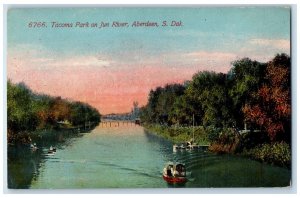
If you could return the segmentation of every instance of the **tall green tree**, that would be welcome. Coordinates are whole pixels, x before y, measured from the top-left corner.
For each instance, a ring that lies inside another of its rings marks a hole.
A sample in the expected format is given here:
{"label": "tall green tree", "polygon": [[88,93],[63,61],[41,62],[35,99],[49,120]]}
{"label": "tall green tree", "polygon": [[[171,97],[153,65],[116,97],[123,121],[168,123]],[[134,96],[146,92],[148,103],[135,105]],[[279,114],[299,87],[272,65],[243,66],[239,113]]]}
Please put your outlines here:
{"label": "tall green tree", "polygon": [[227,92],[227,75],[222,73],[208,72],[210,71],[203,71],[205,72],[200,72],[194,75],[192,80],[188,87],[186,92],[187,96],[192,102],[195,106],[193,108],[196,112],[196,121],[202,125],[207,126],[212,125],[218,127],[229,125],[231,121],[231,117],[229,108],[230,101]]}
{"label": "tall green tree", "polygon": [[173,108],[174,103],[176,102],[177,98],[184,94],[185,87],[183,85],[177,84],[173,84],[171,85],[167,85],[164,87],[159,87],[154,90],[151,90],[149,94],[148,103],[145,108],[142,109],[141,117],[143,121],[156,123],[165,124],[172,124],[172,121],[171,112]]}
{"label": "tall green tree", "polygon": [[232,108],[234,119],[236,122],[237,127],[242,128],[245,120],[243,110],[242,112],[242,107],[251,99],[251,95],[255,92],[257,92],[260,87],[265,80],[265,76],[266,64],[255,61],[248,58],[244,58],[233,62],[233,66],[228,74],[228,78],[230,81],[229,95],[232,100],[233,104]]}

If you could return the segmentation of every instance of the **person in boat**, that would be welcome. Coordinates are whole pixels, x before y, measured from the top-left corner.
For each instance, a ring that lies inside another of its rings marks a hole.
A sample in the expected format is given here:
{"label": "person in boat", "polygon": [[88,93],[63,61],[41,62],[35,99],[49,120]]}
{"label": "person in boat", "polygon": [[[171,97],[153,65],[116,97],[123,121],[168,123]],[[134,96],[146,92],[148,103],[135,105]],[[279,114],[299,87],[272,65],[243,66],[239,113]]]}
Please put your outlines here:
{"label": "person in boat", "polygon": [[173,169],[171,165],[170,165],[168,166],[167,167],[167,175],[169,176],[173,176]]}
{"label": "person in boat", "polygon": [[173,177],[173,169],[174,168],[170,167],[169,168],[167,171],[167,175],[171,177],[172,175]]}
{"label": "person in boat", "polygon": [[56,152],[56,148],[51,145],[48,151],[48,153],[52,153]]}
{"label": "person in boat", "polygon": [[175,169],[174,173],[173,171],[173,174],[175,177],[180,175],[178,170]]}
{"label": "person in boat", "polygon": [[[187,181],[187,177],[186,179],[185,173],[181,173],[180,170],[185,171],[185,170],[181,168],[185,166],[182,164],[177,164],[171,163],[167,165],[166,165],[163,172],[163,179],[167,182],[171,184],[182,183],[188,182]],[[180,165],[182,166],[177,166]]]}
{"label": "person in boat", "polygon": [[176,167],[175,174],[173,175],[178,176],[185,176],[185,172],[184,167],[182,164],[178,164]]}

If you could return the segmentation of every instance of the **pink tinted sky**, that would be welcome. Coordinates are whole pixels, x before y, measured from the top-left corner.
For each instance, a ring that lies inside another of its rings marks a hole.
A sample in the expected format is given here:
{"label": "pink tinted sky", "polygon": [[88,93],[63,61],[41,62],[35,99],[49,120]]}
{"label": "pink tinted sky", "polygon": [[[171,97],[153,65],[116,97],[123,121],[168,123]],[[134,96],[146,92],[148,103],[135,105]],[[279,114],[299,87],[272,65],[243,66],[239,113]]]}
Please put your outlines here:
{"label": "pink tinted sky", "polygon": [[[139,106],[146,105],[149,91],[159,86],[163,86],[168,83],[181,83],[186,80],[190,80],[196,72],[206,70],[212,70],[226,73],[231,67],[231,62],[244,56],[239,54],[227,53],[198,51],[181,54],[166,54],[162,56],[152,58],[141,63],[130,63],[126,64],[118,62],[108,58],[100,60],[92,56],[87,56],[60,58],[37,58],[34,50],[25,53],[19,52],[9,53],[8,60],[8,78],[15,82],[24,82],[32,89],[37,92],[86,102],[97,108],[103,114],[129,112],[134,101],[138,101]],[[255,55],[254,59],[259,59],[265,61],[273,56],[263,56]],[[175,57],[178,59],[174,62]]]}
{"label": "pink tinted sky", "polygon": [[[134,100],[138,101],[141,106],[146,104],[149,91],[158,86],[163,86],[168,83],[181,83],[192,78],[192,75],[199,70],[205,69],[205,67],[191,65],[170,67],[159,63],[155,64],[151,63],[147,64],[126,66],[126,65],[116,68],[109,65],[101,66],[96,66],[90,59],[91,65],[83,64],[78,64],[85,59],[89,59],[89,57],[74,58],[70,57],[66,60],[57,61],[29,58],[24,55],[19,54],[19,57],[9,56],[8,62],[8,77],[14,82],[24,82],[32,89],[37,92],[63,97],[86,102],[94,106],[104,114],[126,112],[130,111]],[[225,67],[219,67],[218,71],[226,72],[229,67],[228,63]],[[231,60],[226,60],[227,63]]]}
{"label": "pink tinted sky", "polygon": [[[130,112],[134,101],[138,101],[139,106],[146,105],[149,91],[158,86],[163,86],[169,83],[181,83],[192,78],[193,74],[199,71],[207,70],[226,73],[231,67],[232,61],[245,57],[265,62],[271,59],[277,53],[290,53],[290,9],[286,7],[262,7],[231,7],[167,8],[98,8],[92,9],[88,8],[60,9],[55,8],[45,9],[10,9],[7,18],[7,78],[11,79],[14,83],[23,82],[36,92],[86,102],[97,108],[101,114]],[[96,21],[103,20],[107,22],[124,21],[131,23],[136,20],[161,22],[166,21],[178,20],[182,21],[183,26],[175,27],[167,26],[151,27],[105,28],[51,28],[51,21],[75,23],[79,21]],[[44,21],[49,27],[33,28],[28,26],[28,21]]]}

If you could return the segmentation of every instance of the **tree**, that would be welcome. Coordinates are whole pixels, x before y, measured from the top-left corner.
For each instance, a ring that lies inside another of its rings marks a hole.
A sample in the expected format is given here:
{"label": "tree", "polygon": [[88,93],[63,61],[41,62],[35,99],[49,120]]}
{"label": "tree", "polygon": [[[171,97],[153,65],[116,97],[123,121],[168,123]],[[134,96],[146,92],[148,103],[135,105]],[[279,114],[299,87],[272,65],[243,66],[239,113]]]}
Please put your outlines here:
{"label": "tree", "polygon": [[252,95],[251,100],[244,106],[243,111],[247,121],[254,123],[260,126],[267,131],[269,136],[272,141],[285,139],[289,140],[290,136],[291,124],[291,104],[290,81],[291,76],[290,71],[290,57],[285,54],[277,54],[274,59],[267,63],[265,82],[259,89],[257,92]]}
{"label": "tree", "polygon": [[245,120],[242,108],[247,102],[250,98],[253,93],[258,91],[258,90],[264,81],[266,65],[265,63],[261,63],[256,61],[252,61],[252,60],[248,58],[244,58],[233,62],[233,66],[228,74],[230,82],[230,87],[228,91],[233,103],[231,108],[233,113],[234,119],[236,121],[236,125],[241,128],[244,124],[244,120]]}
{"label": "tree", "polygon": [[138,103],[139,102],[135,101],[133,103],[133,108],[131,113],[132,119],[137,119],[139,116],[139,110]]}
{"label": "tree", "polygon": [[57,121],[61,121],[68,120],[70,116],[70,105],[68,101],[64,100],[60,97],[57,97],[53,99],[50,104],[50,117],[49,121],[53,123],[53,124],[59,122]]}
{"label": "tree", "polygon": [[167,85],[164,87],[159,87],[154,90],[151,90],[149,94],[148,103],[145,108],[142,109],[141,117],[143,121],[155,123],[166,124],[172,124],[171,112],[174,104],[177,98],[182,95],[184,94],[185,87],[183,85],[177,84],[169,84],[171,85]]}
{"label": "tree", "polygon": [[186,92],[187,96],[194,106],[192,108],[196,116],[195,121],[205,126],[212,125],[218,127],[229,125],[231,121],[230,117],[229,103],[230,103],[227,91],[227,75],[222,73],[218,73],[206,71],[200,72],[194,75],[192,80],[188,87]]}
{"label": "tree", "polygon": [[53,97],[45,95],[33,93],[24,83],[14,84],[8,79],[7,86],[7,113],[8,135],[8,143],[15,142],[29,143],[29,138],[28,131],[32,131],[38,128],[52,128],[56,126],[58,121],[66,121],[64,120],[72,121],[73,125],[81,125],[88,121],[97,123],[100,122],[101,115],[96,109],[87,104],[79,102],[74,102],[58,97]]}
{"label": "tree", "polygon": [[83,125],[88,121],[95,122],[99,122],[101,116],[99,112],[95,109],[89,105],[85,103],[79,102],[74,102],[71,104],[70,115],[69,119],[72,124],[76,126],[77,125]]}
{"label": "tree", "polygon": [[170,114],[171,120],[171,121],[173,124],[186,125],[192,125],[192,118],[193,114],[197,116],[194,117],[199,117],[198,113],[195,109],[196,103],[195,105],[191,99],[185,94],[177,98],[173,105],[173,107]]}
{"label": "tree", "polygon": [[11,130],[15,131],[28,130],[36,129],[35,128],[37,124],[37,119],[34,113],[32,108],[33,104],[31,96],[32,96],[32,93],[30,89],[23,83],[22,83],[15,85],[10,82],[12,81],[8,81],[7,84],[7,108],[8,122],[8,126]]}

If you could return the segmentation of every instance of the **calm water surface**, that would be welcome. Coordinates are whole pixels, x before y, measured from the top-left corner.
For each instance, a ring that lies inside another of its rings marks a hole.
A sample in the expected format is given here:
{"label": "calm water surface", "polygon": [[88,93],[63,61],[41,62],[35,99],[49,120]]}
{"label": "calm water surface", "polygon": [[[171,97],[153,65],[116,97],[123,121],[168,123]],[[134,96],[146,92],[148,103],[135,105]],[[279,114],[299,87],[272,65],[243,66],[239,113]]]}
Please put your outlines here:
{"label": "calm water surface", "polygon": [[201,151],[190,151],[172,152],[172,143],[146,132],[141,126],[130,126],[108,127],[97,127],[89,133],[83,134],[70,138],[57,144],[57,152],[53,155],[47,155],[48,144],[37,152],[24,151],[16,157],[8,159],[8,183],[11,188],[54,189],[69,188],[159,188],[174,187],[167,184],[162,178],[162,169],[165,163],[169,161],[179,161],[185,163],[187,167],[189,181],[185,185],[179,187],[263,187],[286,186],[290,184],[291,173],[288,169],[267,165],[254,161],[238,157],[226,155],[217,155]]}

